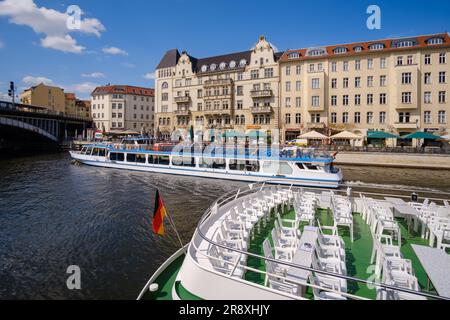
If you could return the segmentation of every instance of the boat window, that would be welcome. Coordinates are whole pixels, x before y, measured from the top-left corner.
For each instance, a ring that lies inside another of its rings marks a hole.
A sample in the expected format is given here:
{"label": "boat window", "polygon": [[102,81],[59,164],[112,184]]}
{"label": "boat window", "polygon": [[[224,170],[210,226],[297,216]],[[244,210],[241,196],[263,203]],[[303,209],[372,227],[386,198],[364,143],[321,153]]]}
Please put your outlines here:
{"label": "boat window", "polygon": [[94,156],[98,156],[99,152],[99,148],[93,148],[92,154],[90,155]]}
{"label": "boat window", "polygon": [[154,156],[153,160],[154,164],[164,165],[168,165],[170,164],[170,160],[169,156]]}
{"label": "boat window", "polygon": [[110,160],[115,161],[124,161],[124,153],[116,153],[112,152],[114,153],[110,153]]}
{"label": "boat window", "polygon": [[136,162],[139,163],[146,163],[146,155],[144,154],[136,154]]}
{"label": "boat window", "polygon": [[279,162],[279,174],[287,175],[291,175],[293,172],[293,170],[291,166],[286,162]]}
{"label": "boat window", "polygon": [[241,171],[245,171],[245,162],[246,161],[242,160],[231,159],[229,164],[229,168],[230,170]]}
{"label": "boat window", "polygon": [[104,157],[106,156],[106,149],[100,148],[99,151],[99,156]]}
{"label": "boat window", "polygon": [[302,170],[305,170],[305,168],[303,164],[304,163],[296,163],[297,167]]}
{"label": "boat window", "polygon": [[128,153],[127,156],[127,162],[136,162],[136,155],[134,154]]}
{"label": "boat window", "polygon": [[304,163],[304,164],[308,170],[318,170],[318,167],[315,165],[313,165],[309,163]]}
{"label": "boat window", "polygon": [[172,164],[176,166],[180,166],[195,167],[195,158],[191,157],[175,157],[175,155],[172,159]]}
{"label": "boat window", "polygon": [[90,147],[88,147],[86,151],[86,155],[91,155],[92,151],[92,148]]}
{"label": "boat window", "polygon": [[85,153],[86,155],[86,147],[82,147],[80,154],[84,155]]}
{"label": "boat window", "polygon": [[112,161],[116,161],[117,159],[117,153],[111,152],[109,155],[109,159]]}
{"label": "boat window", "polygon": [[217,169],[221,169],[225,170],[226,168],[226,163],[224,159],[213,159],[212,168]]}
{"label": "boat window", "polygon": [[264,161],[263,164],[263,171],[264,173],[275,174],[278,172],[278,162],[274,161]]}
{"label": "boat window", "polygon": [[249,172],[259,172],[260,170],[260,168],[259,161],[246,161],[246,171]]}

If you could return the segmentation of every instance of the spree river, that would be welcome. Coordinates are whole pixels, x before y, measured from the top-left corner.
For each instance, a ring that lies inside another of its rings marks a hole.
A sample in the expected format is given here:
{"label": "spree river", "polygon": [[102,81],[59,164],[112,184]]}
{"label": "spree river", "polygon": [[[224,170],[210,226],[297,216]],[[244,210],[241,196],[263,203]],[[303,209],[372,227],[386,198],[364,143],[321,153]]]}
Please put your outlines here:
{"label": "spree river", "polygon": [[[73,165],[67,153],[52,154],[0,160],[0,299],[135,299],[151,275],[179,246],[177,239],[168,225],[164,237],[154,235],[151,230],[151,219],[155,188],[159,188],[167,209],[174,221],[184,243],[189,241],[198,220],[211,203],[217,198],[243,184],[238,182],[125,171]],[[450,192],[450,171],[436,171],[408,169],[354,167],[344,166],[344,179],[351,184],[373,187],[393,186],[400,189],[413,186],[423,190],[433,189]],[[68,277],[67,268],[72,265],[80,266],[81,274],[81,290],[68,290],[66,283]]]}

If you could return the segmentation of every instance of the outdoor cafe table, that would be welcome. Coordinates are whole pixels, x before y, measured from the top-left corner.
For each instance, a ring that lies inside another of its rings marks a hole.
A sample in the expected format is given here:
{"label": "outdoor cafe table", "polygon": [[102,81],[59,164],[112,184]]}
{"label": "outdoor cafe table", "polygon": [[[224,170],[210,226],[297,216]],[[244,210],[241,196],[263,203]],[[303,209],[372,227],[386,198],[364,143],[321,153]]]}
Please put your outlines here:
{"label": "outdoor cafe table", "polygon": [[424,246],[412,244],[412,247],[415,253],[426,272],[428,277],[428,289],[429,291],[430,280],[439,295],[446,297],[450,297],[450,256],[445,251],[435,248]]}
{"label": "outdoor cafe table", "polygon": [[408,231],[410,231],[411,223],[411,221],[413,218],[416,223],[414,225],[414,229],[416,232],[418,227],[417,222],[417,216],[419,215],[419,211],[409,205],[408,204],[408,203],[403,200],[399,198],[395,198],[385,197],[385,200],[391,203],[393,208],[394,214],[400,215],[405,217],[407,221],[408,225]]}
{"label": "outdoor cafe table", "polygon": [[[294,255],[292,263],[300,266],[307,267],[312,267],[312,262],[313,256],[315,249],[319,231],[317,227],[305,226],[302,235],[300,239],[300,243],[298,248]],[[298,284],[300,288],[301,295],[304,296],[306,289],[306,285],[300,285],[300,283],[307,283],[310,273],[310,271],[294,267],[290,267],[287,271],[286,276],[286,280],[293,283]]]}

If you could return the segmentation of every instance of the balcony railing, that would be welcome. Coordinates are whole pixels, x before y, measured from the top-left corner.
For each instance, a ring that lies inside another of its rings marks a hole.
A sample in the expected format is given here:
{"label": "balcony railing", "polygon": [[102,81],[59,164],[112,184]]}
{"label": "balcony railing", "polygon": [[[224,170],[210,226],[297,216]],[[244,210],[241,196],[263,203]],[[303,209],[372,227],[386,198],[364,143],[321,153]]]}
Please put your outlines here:
{"label": "balcony railing", "polygon": [[395,122],[393,126],[397,129],[417,129],[418,127],[418,123],[414,122]]}
{"label": "balcony railing", "polygon": [[214,109],[210,108],[212,109],[204,109],[204,114],[207,115],[219,115],[223,114],[227,115],[231,114],[231,109],[226,109],[220,108]]}
{"label": "balcony railing", "polygon": [[204,86],[206,87],[210,86],[227,85],[231,85],[233,83],[232,79],[218,79],[214,80],[208,80],[204,81]]}
{"label": "balcony railing", "polygon": [[255,106],[251,107],[251,112],[255,114],[270,113],[272,112],[272,107],[270,106]]}
{"label": "balcony railing", "polygon": [[308,128],[313,128],[311,129],[317,128],[315,129],[320,128],[325,128],[325,126],[326,126],[324,122],[308,122],[307,125]]}
{"label": "balcony railing", "polygon": [[264,89],[262,90],[251,90],[250,93],[251,97],[254,98],[272,97],[273,95],[273,91],[270,89]]}
{"label": "balcony railing", "polygon": [[190,110],[188,109],[178,109],[174,111],[174,114],[178,116],[188,116],[190,114]]}
{"label": "balcony railing", "polygon": [[191,101],[191,97],[189,96],[177,96],[179,97],[175,97],[175,99],[174,99],[176,103],[189,103]]}

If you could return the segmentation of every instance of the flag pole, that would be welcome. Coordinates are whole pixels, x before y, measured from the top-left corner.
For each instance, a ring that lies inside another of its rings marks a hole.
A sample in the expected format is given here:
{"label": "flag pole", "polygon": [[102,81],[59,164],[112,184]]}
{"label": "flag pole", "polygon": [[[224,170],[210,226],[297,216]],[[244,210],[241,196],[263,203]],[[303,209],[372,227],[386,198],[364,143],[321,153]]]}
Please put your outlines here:
{"label": "flag pole", "polygon": [[187,255],[187,251],[183,243],[176,227],[170,215],[169,215],[166,210],[166,214],[168,218],[169,222],[169,223],[175,232],[179,242],[185,254],[186,255]]}

